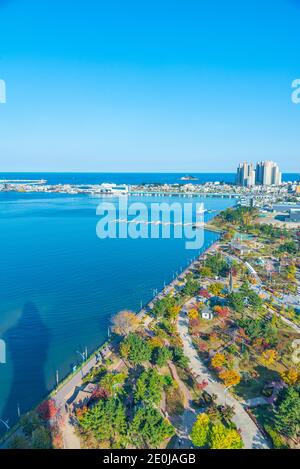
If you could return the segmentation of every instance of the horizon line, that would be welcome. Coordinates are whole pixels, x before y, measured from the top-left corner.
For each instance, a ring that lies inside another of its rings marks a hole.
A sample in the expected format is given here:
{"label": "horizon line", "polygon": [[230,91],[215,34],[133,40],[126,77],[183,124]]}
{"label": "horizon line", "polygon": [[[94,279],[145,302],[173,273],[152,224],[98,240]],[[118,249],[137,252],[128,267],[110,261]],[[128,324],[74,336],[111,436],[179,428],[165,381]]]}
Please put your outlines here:
{"label": "horizon line", "polygon": [[[186,175],[201,174],[236,174],[236,171],[174,171],[107,171],[95,171],[73,170],[40,170],[36,171],[22,170],[9,170],[1,171],[0,169],[0,174],[11,173],[36,174],[40,173],[63,174],[78,174],[82,173],[87,174],[182,174]],[[300,174],[300,171],[290,170],[284,170],[280,172],[283,174]]]}

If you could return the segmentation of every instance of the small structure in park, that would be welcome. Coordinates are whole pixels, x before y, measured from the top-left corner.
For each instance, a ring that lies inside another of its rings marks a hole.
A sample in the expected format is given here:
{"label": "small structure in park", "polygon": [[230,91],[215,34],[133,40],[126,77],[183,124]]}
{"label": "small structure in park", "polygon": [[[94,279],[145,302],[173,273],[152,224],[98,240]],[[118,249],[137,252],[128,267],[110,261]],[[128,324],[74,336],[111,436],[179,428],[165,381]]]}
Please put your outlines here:
{"label": "small structure in park", "polygon": [[88,383],[85,387],[81,388],[76,387],[74,391],[72,396],[68,399],[67,403],[67,407],[72,406],[72,410],[75,411],[79,408],[81,408],[84,406],[88,405],[88,404],[93,396],[94,392],[98,389],[97,385],[92,383]]}
{"label": "small structure in park", "polygon": [[202,309],[201,314],[202,319],[208,320],[212,320],[214,317],[214,315],[211,309],[207,306],[206,306]]}

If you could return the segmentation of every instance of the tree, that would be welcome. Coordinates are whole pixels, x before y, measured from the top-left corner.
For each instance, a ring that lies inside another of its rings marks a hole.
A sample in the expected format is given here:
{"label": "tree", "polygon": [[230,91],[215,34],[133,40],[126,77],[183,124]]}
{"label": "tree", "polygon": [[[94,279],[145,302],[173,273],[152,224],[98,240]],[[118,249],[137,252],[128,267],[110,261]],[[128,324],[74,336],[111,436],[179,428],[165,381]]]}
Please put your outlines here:
{"label": "tree", "polygon": [[223,284],[221,283],[215,282],[215,283],[210,284],[208,288],[210,293],[215,296],[220,296],[224,288]]}
{"label": "tree", "polygon": [[281,377],[285,383],[291,386],[295,385],[299,382],[300,376],[299,372],[295,369],[290,369],[281,373]]}
{"label": "tree", "polygon": [[105,390],[108,396],[115,394],[115,395],[121,392],[126,378],[126,374],[124,373],[111,373],[107,372],[101,379],[99,385],[100,383],[100,390],[101,388]]}
{"label": "tree", "polygon": [[268,366],[272,365],[275,361],[277,358],[277,354],[276,350],[272,349],[268,349],[263,352],[260,358],[263,365]]}
{"label": "tree", "polygon": [[168,438],[174,435],[174,428],[168,421],[164,420],[158,410],[150,406],[140,407],[137,411],[129,427],[129,435],[131,443],[138,448],[158,448],[164,439]]}
{"label": "tree", "polygon": [[16,435],[9,440],[9,449],[29,449],[30,447],[29,441],[28,440],[25,436],[16,434]]}
{"label": "tree", "polygon": [[238,372],[234,370],[224,370],[219,373],[219,376],[223,381],[226,387],[236,385],[240,383],[241,378]]}
{"label": "tree", "polygon": [[156,302],[153,309],[152,308],[152,313],[158,318],[160,318],[164,316],[169,314],[170,310],[175,306],[177,306],[177,304],[176,300],[173,296],[169,295],[168,295],[157,301]]}
{"label": "tree", "polygon": [[40,426],[40,427],[34,430],[32,434],[31,441],[31,445],[33,449],[51,449],[52,445],[51,442],[51,438],[49,430],[42,426]]}
{"label": "tree", "polygon": [[164,381],[163,377],[154,369],[149,369],[149,370],[142,372],[136,383],[136,388],[134,396],[135,401],[142,401],[149,404],[158,404],[161,400]]}
{"label": "tree", "polygon": [[127,341],[123,341],[120,345],[120,353],[121,357],[127,359],[129,355],[131,348],[130,343]]}
{"label": "tree", "polygon": [[173,305],[175,306],[170,307],[167,313],[168,318],[173,321],[175,321],[177,318],[181,310],[181,307],[177,305]]}
{"label": "tree", "polygon": [[31,411],[21,417],[20,421],[21,427],[22,425],[22,430],[25,436],[30,437],[35,429],[41,426],[41,421],[36,411]]}
{"label": "tree", "polygon": [[274,418],[275,427],[279,432],[288,436],[293,437],[297,435],[299,431],[300,427],[300,396],[299,392],[293,387],[289,387],[284,390],[279,397],[279,404],[278,408],[275,412],[275,420]]}
{"label": "tree", "polygon": [[234,417],[235,413],[234,406],[224,405],[226,406],[221,407],[220,411],[223,419],[228,422],[230,422],[233,417]]}
{"label": "tree", "polygon": [[291,281],[295,281],[296,280],[296,276],[297,270],[295,265],[293,264],[292,264],[288,266],[286,270],[287,278],[287,279]]}
{"label": "tree", "polygon": [[153,352],[152,357],[153,363],[160,367],[165,366],[167,363],[172,357],[172,352],[166,347],[156,347]]}
{"label": "tree", "polygon": [[152,352],[151,347],[146,340],[134,333],[130,332],[127,337],[123,341],[121,348],[123,354],[126,348],[127,356],[131,362],[135,365],[140,364],[146,361],[150,360]]}
{"label": "tree", "polygon": [[55,417],[59,410],[56,405],[54,399],[49,399],[41,403],[37,409],[38,414],[41,419],[45,421],[49,421]]}
{"label": "tree", "polygon": [[298,250],[297,247],[296,243],[292,240],[291,241],[287,241],[281,245],[280,245],[278,249],[279,253],[283,253],[296,254]]}
{"label": "tree", "polygon": [[173,350],[173,359],[175,363],[179,366],[184,369],[188,368],[189,364],[189,360],[188,357],[185,356],[182,348],[178,347],[174,347]]}
{"label": "tree", "polygon": [[218,368],[222,367],[225,363],[226,362],[226,358],[223,354],[219,353],[217,353],[212,357],[211,362],[211,364],[213,368]]}
{"label": "tree", "polygon": [[116,334],[125,336],[131,331],[135,329],[136,329],[139,324],[139,319],[136,314],[130,311],[125,310],[118,313],[112,318],[113,330]]}
{"label": "tree", "polygon": [[223,424],[219,423],[212,426],[210,434],[210,445],[212,449],[239,449],[243,448],[243,442],[241,437],[239,433],[235,429],[227,428]]}
{"label": "tree", "polygon": [[197,281],[193,279],[193,278],[190,274],[187,278],[186,284],[181,292],[185,295],[189,297],[191,297],[194,295],[195,295],[199,288],[199,285]]}
{"label": "tree", "polygon": [[195,319],[199,319],[199,313],[197,309],[195,308],[191,308],[188,313],[188,316],[190,320]]}
{"label": "tree", "polygon": [[218,317],[223,320],[228,318],[230,314],[230,311],[228,307],[223,307],[218,305],[214,307],[214,310]]}
{"label": "tree", "polygon": [[207,444],[209,435],[210,425],[210,420],[209,416],[205,413],[203,413],[198,415],[197,419],[193,426],[190,437],[192,442],[194,446],[201,447],[205,446]]}
{"label": "tree", "polygon": [[204,266],[199,269],[200,276],[203,278],[211,278],[213,277],[213,273],[210,267]]}
{"label": "tree", "polygon": [[239,313],[242,313],[244,309],[244,298],[242,294],[237,292],[231,292],[229,296],[229,304],[231,308],[235,311]]}
{"label": "tree", "polygon": [[91,432],[98,441],[108,441],[112,444],[113,443],[122,441],[126,433],[126,419],[124,405],[117,399],[112,397],[107,400],[101,400],[87,411],[83,416],[78,419],[81,427],[85,430]]}
{"label": "tree", "polygon": [[257,293],[252,290],[248,293],[247,297],[249,306],[251,307],[252,311],[256,311],[259,312],[262,308],[263,304],[263,300],[261,298]]}
{"label": "tree", "polygon": [[211,269],[212,273],[216,276],[226,277],[227,274],[229,270],[228,264],[227,263],[223,257],[221,253],[216,253],[218,254],[208,255],[206,260],[205,262],[205,266]]}

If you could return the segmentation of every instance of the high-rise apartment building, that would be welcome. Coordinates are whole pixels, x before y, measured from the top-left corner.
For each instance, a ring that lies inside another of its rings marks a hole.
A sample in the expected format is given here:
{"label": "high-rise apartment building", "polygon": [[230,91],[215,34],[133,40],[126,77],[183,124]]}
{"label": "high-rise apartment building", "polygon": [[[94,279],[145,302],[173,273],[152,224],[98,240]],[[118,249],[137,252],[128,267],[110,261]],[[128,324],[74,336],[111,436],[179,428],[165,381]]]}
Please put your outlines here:
{"label": "high-rise apartment building", "polygon": [[255,175],[254,168],[252,163],[249,164],[246,162],[242,163],[240,163],[237,169],[237,176],[236,181],[238,185],[243,186],[249,187],[254,185],[255,183]]}
{"label": "high-rise apartment building", "polygon": [[276,186],[281,184],[281,173],[277,164],[272,161],[262,161],[264,162],[257,163],[256,167],[255,176],[255,184],[260,185],[276,185]]}

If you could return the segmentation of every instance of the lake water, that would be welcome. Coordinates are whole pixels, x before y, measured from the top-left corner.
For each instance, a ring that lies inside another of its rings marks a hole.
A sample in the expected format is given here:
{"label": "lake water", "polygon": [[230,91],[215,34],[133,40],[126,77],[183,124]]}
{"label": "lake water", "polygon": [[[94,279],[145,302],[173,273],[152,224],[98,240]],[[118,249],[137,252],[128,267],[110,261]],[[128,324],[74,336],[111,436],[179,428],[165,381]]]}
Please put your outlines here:
{"label": "lake water", "polygon": [[[0,364],[0,416],[12,425],[17,420],[17,404],[23,413],[38,402],[55,385],[55,374],[57,369],[61,380],[81,358],[77,352],[83,352],[86,346],[90,352],[105,340],[111,316],[123,308],[139,311],[141,300],[144,304],[152,298],[154,289],[162,289],[164,284],[171,281],[175,272],[187,265],[190,260],[217,238],[216,234],[205,231],[203,248],[197,251],[185,250],[185,239],[110,239],[100,240],[96,235],[96,226],[98,219],[95,209],[101,200],[85,196],[67,196],[60,194],[32,194],[0,193],[0,235],[1,245],[0,280],[0,339],[5,341],[7,349],[7,364]],[[234,204],[234,199],[205,199],[205,208],[219,210]],[[129,198],[149,205],[153,198]],[[167,202],[169,197],[155,198],[155,202]],[[177,202],[187,202],[187,199],[176,198]]]}

